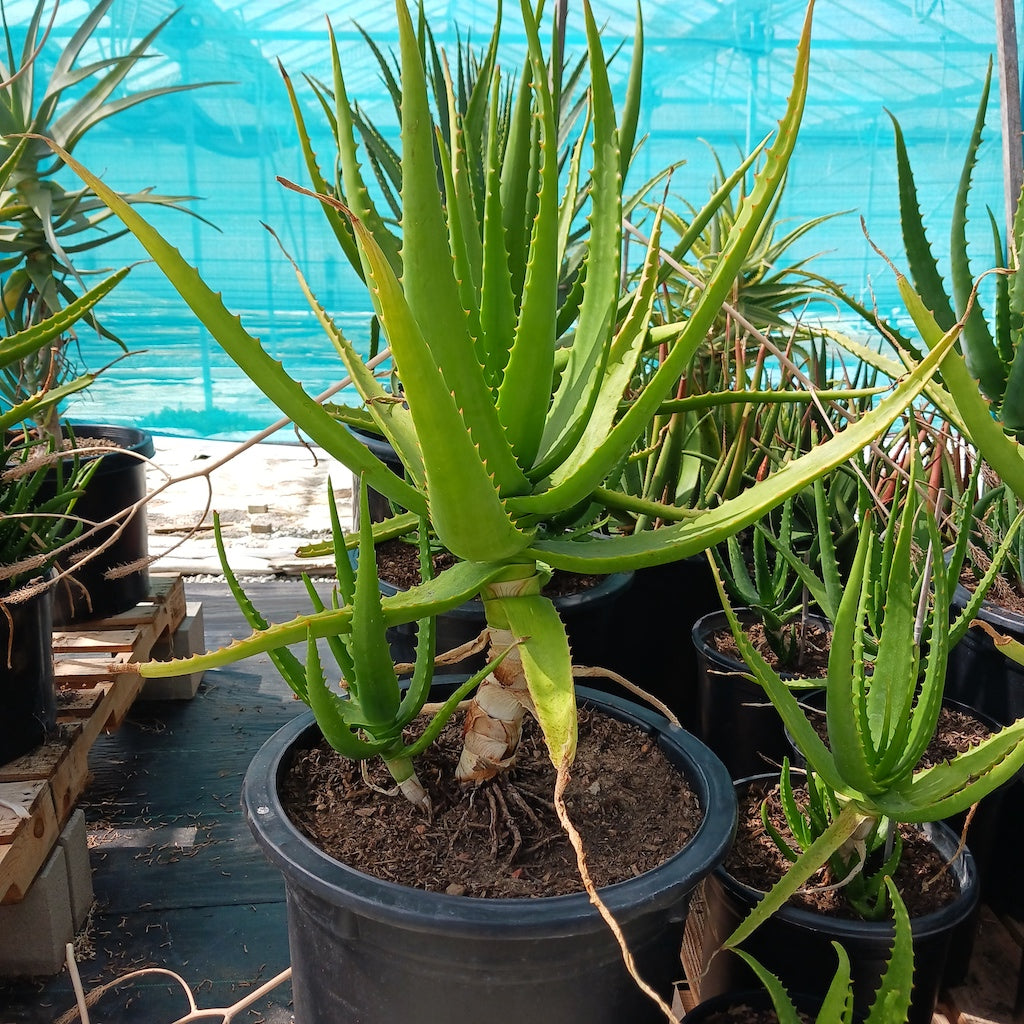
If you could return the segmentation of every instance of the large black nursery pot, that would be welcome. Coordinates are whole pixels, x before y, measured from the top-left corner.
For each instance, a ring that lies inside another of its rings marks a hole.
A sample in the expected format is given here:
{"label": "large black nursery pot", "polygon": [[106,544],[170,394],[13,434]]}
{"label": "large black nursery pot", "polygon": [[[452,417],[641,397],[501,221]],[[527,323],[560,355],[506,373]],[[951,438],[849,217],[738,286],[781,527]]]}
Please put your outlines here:
{"label": "large black nursery pot", "polygon": [[[256,755],[244,779],[242,802],[250,827],[268,858],[285,877],[295,1017],[304,1024],[394,1024],[399,1020],[425,1024],[574,1024],[661,1024],[662,1014],[627,975],[611,933],[584,893],[539,899],[477,899],[426,892],[373,878],[325,855],[291,824],[278,798],[278,782],[295,752],[314,745],[321,735],[310,713],[279,730]],[[692,892],[700,880],[723,859],[735,831],[736,805],[731,783],[721,763],[696,739],[655,714],[620,699],[582,688],[580,700],[648,732],[691,785],[707,813],[692,842],[657,869],[601,890],[601,896],[619,921],[642,976],[668,1000],[679,974],[682,934]]]}
{"label": "large black nursery pot", "polygon": [[56,725],[56,702],[52,648],[52,592],[46,590],[24,601],[6,603],[0,598],[0,694],[0,764],[4,764],[36,748],[52,735]]}
{"label": "large black nursery pot", "polygon": [[[838,918],[788,904],[759,926],[742,947],[780,979],[787,989],[823,996],[835,971],[836,959],[832,941],[840,941],[850,958],[856,1010],[866,1012],[879,985],[894,937],[891,923]],[[939,855],[950,864],[960,888],[959,896],[949,905],[928,914],[911,918],[914,955],[913,993],[907,1024],[930,1024],[942,984],[950,942],[955,930],[972,915],[979,899],[980,887],[973,858],[967,849],[958,850],[959,837],[941,822],[922,826]],[[702,998],[756,985],[756,977],[743,961],[729,952],[715,952],[723,941],[748,914],[764,894],[733,878],[721,865],[706,880],[703,891],[707,914],[703,945],[704,968],[700,989]],[[778,780],[777,774],[736,781],[737,789],[751,785],[762,786],[766,793]]]}
{"label": "large black nursery pot", "polygon": [[[734,780],[761,773],[770,767],[780,765],[789,748],[782,720],[759,684],[750,678],[750,672],[744,663],[719,652],[710,639],[719,632],[729,632],[729,623],[724,611],[719,610],[703,617],[692,627],[692,643],[697,655],[697,714],[696,735],[720,757]],[[746,608],[736,612],[741,624],[746,625],[756,621],[756,616]],[[809,616],[809,620],[827,630],[831,629],[827,621],[817,616]],[[780,673],[783,679],[795,678],[791,673]]]}
{"label": "large black nursery pot", "polygon": [[[149,597],[149,571],[145,566],[115,579],[106,578],[108,570],[144,559],[148,553],[148,533],[145,510],[143,506],[136,511],[118,536],[102,551],[75,569],[72,581],[63,581],[55,588],[54,625],[60,627],[109,616],[128,610]],[[146,496],[146,461],[154,455],[153,438],[147,431],[129,427],[75,423],[74,435],[86,445],[92,437],[111,443],[112,447],[101,454],[85,456],[83,461],[99,460],[99,464],[74,509],[74,515],[90,523],[102,522],[132,506]],[[109,526],[81,543],[66,559],[72,563],[85,552],[97,548],[116,533],[117,526]]]}
{"label": "large black nursery pot", "polygon": [[699,619],[722,607],[707,556],[702,553],[670,563],[636,570],[626,599],[617,603],[614,615],[614,631],[623,642],[611,644],[604,663],[665,703],[679,718],[684,728],[694,732],[698,731],[697,654],[690,637],[694,625]]}
{"label": "large black nursery pot", "polygon": [[[1024,716],[1024,668],[1001,653],[989,635],[978,627],[971,627],[949,654],[944,692],[947,696],[993,719],[1000,725],[1009,725]],[[1017,918],[1024,918],[1024,872],[1020,870],[1021,852],[1024,847],[1024,779],[1019,777],[1004,788],[998,819],[984,876],[985,900],[993,909],[1006,912]],[[977,616],[1002,633],[1024,644],[1024,616],[985,600]],[[955,588],[950,614],[956,616],[966,605],[970,596],[965,587],[959,585]]]}
{"label": "large black nursery pot", "polygon": [[[608,667],[609,652],[622,643],[623,638],[618,621],[619,609],[627,603],[624,598],[631,587],[633,572],[607,574],[592,586],[574,593],[556,596],[552,600],[567,630],[574,664]],[[453,649],[476,638],[487,624],[482,600],[475,598],[451,610],[436,616],[436,650],[442,652]],[[416,628],[414,622],[388,628],[388,635],[395,661],[412,662],[415,656]],[[485,652],[460,662],[459,670],[471,673],[486,665]],[[621,687],[599,680],[588,680],[588,685],[611,692],[621,692]],[[392,596],[400,589],[381,579],[380,588],[383,595]],[[644,641],[634,636],[631,641],[634,647]]]}

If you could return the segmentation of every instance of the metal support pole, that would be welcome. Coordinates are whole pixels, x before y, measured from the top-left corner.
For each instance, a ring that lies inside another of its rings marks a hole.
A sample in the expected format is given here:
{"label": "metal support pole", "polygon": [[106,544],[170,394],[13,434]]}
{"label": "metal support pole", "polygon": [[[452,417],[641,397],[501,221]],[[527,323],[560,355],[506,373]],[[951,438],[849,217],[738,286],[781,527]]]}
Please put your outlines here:
{"label": "metal support pole", "polygon": [[997,47],[999,67],[1000,102],[1003,148],[1004,190],[1007,228],[1006,236],[1009,247],[1013,237],[1012,224],[1024,177],[1024,150],[1022,144],[1020,80],[1014,0],[995,0]]}

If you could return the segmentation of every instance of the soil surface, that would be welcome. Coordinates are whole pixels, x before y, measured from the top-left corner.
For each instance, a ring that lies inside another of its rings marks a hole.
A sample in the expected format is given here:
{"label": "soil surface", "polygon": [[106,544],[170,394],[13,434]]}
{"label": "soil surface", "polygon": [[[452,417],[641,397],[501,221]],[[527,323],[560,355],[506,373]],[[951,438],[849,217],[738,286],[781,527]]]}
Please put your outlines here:
{"label": "soil surface", "polygon": [[[811,621],[804,629],[798,624],[795,628],[802,631],[803,654],[798,664],[783,666],[770,646],[762,622],[744,625],[744,633],[757,651],[776,672],[794,674],[809,678],[822,678],[826,676],[831,637],[831,633]],[[730,630],[723,630],[709,637],[709,644],[722,655],[743,664],[743,658]]]}
{"label": "soil surface", "polygon": [[[936,732],[921,758],[919,768],[926,768],[947,761],[977,745],[991,735],[991,730],[974,716],[958,709],[943,707],[940,712],[936,728]],[[810,722],[828,747],[827,727],[823,710],[810,708]]]}
{"label": "soil surface", "polygon": [[[417,545],[398,539],[383,542],[376,547],[378,570],[380,578],[403,590],[420,583],[419,554]],[[543,588],[543,594],[550,598],[572,595],[592,588],[602,581],[604,577],[555,570],[550,581]],[[438,551],[432,558],[434,572],[438,573],[454,564],[458,560],[447,551]]]}
{"label": "soil surface", "polygon": [[[774,1009],[770,1008],[757,1008],[741,1003],[710,1015],[703,1019],[703,1024],[778,1024],[779,1019]],[[814,1017],[798,1010],[798,1018],[802,1024],[811,1024]]]}
{"label": "soil surface", "polygon": [[[923,834],[909,826],[900,826],[903,852],[894,880],[911,916],[921,916],[954,901],[959,889],[955,876],[947,869],[945,862]],[[760,788],[738,791],[739,819],[736,840],[725,862],[725,868],[733,877],[758,890],[767,890],[787,871],[789,864],[765,829],[761,819],[761,805],[766,792]],[[846,903],[841,890],[823,891],[819,888],[834,882],[826,866],[813,876],[806,887],[792,899],[793,903],[818,912],[851,919],[856,916]],[[795,842],[785,820],[776,785],[767,794],[767,807],[769,819],[787,842],[795,846]],[[804,796],[802,790],[795,790],[798,801]]]}
{"label": "soil surface", "polygon": [[[986,602],[1000,607],[1019,615],[1024,615],[1024,594],[1003,575],[997,575],[985,597]],[[966,566],[961,571],[959,582],[964,588],[973,593],[979,583],[970,567]]]}
{"label": "soil surface", "polygon": [[[457,714],[417,764],[418,775],[432,798],[433,816],[429,819],[403,797],[383,795],[367,786],[357,765],[323,745],[299,754],[281,786],[281,799],[297,827],[328,854],[353,867],[380,878],[429,891],[486,898],[550,896],[582,891],[574,854],[558,822],[552,802],[554,771],[534,721],[527,717],[517,762],[502,780],[463,790],[453,780],[462,744],[461,714]],[[661,864],[684,846],[704,818],[696,797],[653,740],[635,727],[581,708],[579,747],[566,800],[571,818],[582,835],[592,876],[599,886],[634,877]],[[372,762],[369,775],[376,787],[387,787],[390,780],[382,766]]]}

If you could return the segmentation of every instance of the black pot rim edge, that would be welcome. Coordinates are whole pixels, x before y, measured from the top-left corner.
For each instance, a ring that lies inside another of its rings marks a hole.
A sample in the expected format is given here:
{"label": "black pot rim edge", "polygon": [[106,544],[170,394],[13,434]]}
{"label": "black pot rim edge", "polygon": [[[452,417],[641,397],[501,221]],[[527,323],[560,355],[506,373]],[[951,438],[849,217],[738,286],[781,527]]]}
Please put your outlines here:
{"label": "black pot rim edge", "polygon": [[[958,852],[951,869],[956,871],[960,892],[957,898],[945,906],[929,913],[910,918],[912,933],[915,939],[922,938],[943,932],[970,914],[980,899],[980,883],[974,859],[966,845]],[[891,922],[875,922],[829,916],[786,904],[774,915],[803,928],[821,930],[823,920],[828,922],[828,929],[841,942],[870,930],[885,928],[892,929]],[[920,826],[946,860],[959,848],[959,838],[943,822],[930,822]],[[712,870],[718,881],[755,904],[765,893],[747,885],[728,873],[723,863]],[[768,773],[736,780],[735,788],[754,781],[777,779],[777,774]]]}
{"label": "black pot rim edge", "polygon": [[[346,892],[346,904],[375,919],[407,922],[413,916],[422,930],[467,934],[493,934],[496,914],[501,915],[502,930],[524,940],[540,932],[547,934],[559,923],[571,935],[584,922],[598,918],[585,893],[530,899],[485,899],[428,892],[375,878],[331,858],[306,839],[289,820],[278,798],[276,782],[291,748],[317,729],[312,713],[305,712],[280,729],[257,751],[243,781],[242,802],[245,815],[265,855],[280,869],[286,869],[307,888],[331,899],[340,887]],[[669,902],[690,889],[724,859],[736,830],[736,801],[731,779],[720,761],[696,738],[647,709],[617,697],[578,686],[577,696],[620,715],[626,714],[664,746],[669,745],[686,763],[683,773],[696,792],[706,813],[690,843],[660,866],[640,876],[599,889],[602,899],[613,913],[648,913],[654,900]]]}
{"label": "black pot rim edge", "polygon": [[[143,460],[135,456],[151,458],[156,454],[152,433],[140,427],[73,421],[69,423],[76,436],[90,436],[107,437],[118,442],[123,447],[85,456],[85,460],[100,459],[109,464],[115,461],[130,460],[131,465],[140,464]],[[117,460],[117,456],[124,451],[132,454],[123,456],[121,460]]]}
{"label": "black pot rim edge", "polygon": [[[724,610],[716,610],[703,616],[695,622],[691,630],[692,642],[699,655],[730,672],[749,673],[749,667],[742,662],[723,654],[710,644],[709,637],[720,630],[729,629],[728,618]],[[758,616],[750,608],[740,607],[734,610],[741,625],[758,621]],[[828,619],[821,615],[812,613],[807,616],[808,622],[812,622],[831,630],[831,624]],[[778,674],[784,679],[796,678],[796,673],[783,671]]]}

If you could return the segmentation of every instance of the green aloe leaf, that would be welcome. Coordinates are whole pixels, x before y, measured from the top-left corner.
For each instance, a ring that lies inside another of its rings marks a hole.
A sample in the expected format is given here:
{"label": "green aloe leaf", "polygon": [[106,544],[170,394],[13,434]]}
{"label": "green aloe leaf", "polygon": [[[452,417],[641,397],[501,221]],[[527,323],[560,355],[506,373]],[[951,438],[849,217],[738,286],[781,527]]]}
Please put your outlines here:
{"label": "green aloe leaf", "polygon": [[976,294],[967,251],[967,222],[968,200],[978,149],[981,143],[991,79],[992,61],[990,57],[982,95],[965,158],[954,204],[951,231],[951,278],[955,308],[964,321],[961,341],[964,357],[971,372],[979,382],[983,392],[996,404],[1001,401],[1006,381],[1004,367]]}
{"label": "green aloe leaf", "polygon": [[538,721],[541,726],[552,762],[557,769],[571,762],[575,754],[577,737],[577,718],[570,652],[564,624],[549,598],[538,595],[520,595],[509,597],[493,597],[484,592],[484,604],[488,623],[499,626],[505,623],[514,636],[521,639],[518,650]]}
{"label": "green aloe leaf", "polygon": [[271,401],[315,442],[356,472],[365,475],[368,484],[401,506],[414,512],[424,512],[426,507],[423,497],[373,455],[306,393],[303,389],[242,325],[240,319],[226,308],[220,295],[208,287],[199,274],[165,238],[122,198],[65,151],[53,147],[72,170],[87,183],[131,230],[199,320],[210,332],[229,356],[238,364]]}
{"label": "green aloe leaf", "polygon": [[[935,339],[932,351],[905,376],[899,387],[869,412],[841,432],[718,507],[680,523],[630,536],[568,540],[537,540],[528,551],[554,567],[583,572],[608,572],[659,564],[702,552],[757,521],[764,513],[812,483],[815,478],[837,468],[883,433],[918,395],[951,348],[954,338],[952,334]],[[525,500],[512,498],[507,504],[519,513]],[[1024,465],[1017,456],[1023,474]]]}
{"label": "green aloe leaf", "polygon": [[[403,215],[402,234],[403,276],[400,288],[391,268],[376,267],[372,276],[378,310],[415,417],[425,411],[414,396],[421,364],[431,364],[426,388],[436,392],[438,381],[448,394],[444,404],[465,416],[460,432],[473,452],[472,459],[494,478],[489,490],[504,493],[522,492],[529,488],[503,430],[470,337],[455,278],[446,217],[438,187],[433,156],[435,139],[417,38],[404,0],[398,0],[397,6],[403,75],[402,126],[403,179],[402,188]],[[457,534],[470,525],[459,511],[474,500],[441,492],[453,490],[447,471],[453,461],[443,455],[438,466],[429,465],[437,448],[447,446],[464,451],[466,446],[453,440],[449,428],[443,438],[420,432],[435,524],[440,534]],[[364,226],[356,226],[365,258],[377,261],[370,251],[371,232]],[[474,471],[465,466],[455,479]],[[494,496],[483,507],[495,508]],[[455,552],[462,554],[443,537],[443,542]],[[472,425],[472,439],[467,432],[467,425]]]}
{"label": "green aloe leaf", "polygon": [[845,842],[853,836],[865,821],[865,815],[852,804],[847,804],[840,815],[814,843],[806,849],[796,863],[790,866],[786,873],[766,894],[726,940],[722,944],[724,949],[734,949],[774,913],[784,905]]}

